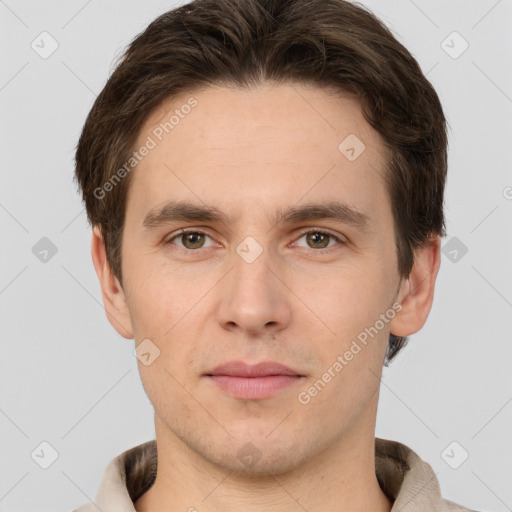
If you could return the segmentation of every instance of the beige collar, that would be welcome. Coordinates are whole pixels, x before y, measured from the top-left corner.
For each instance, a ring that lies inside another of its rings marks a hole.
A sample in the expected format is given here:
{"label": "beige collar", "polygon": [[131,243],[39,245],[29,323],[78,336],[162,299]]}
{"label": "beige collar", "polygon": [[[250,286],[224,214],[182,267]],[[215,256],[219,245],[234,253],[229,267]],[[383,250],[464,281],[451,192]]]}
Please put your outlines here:
{"label": "beige collar", "polygon": [[[392,512],[441,512],[445,511],[456,512],[473,512],[463,507],[441,497],[438,481],[430,465],[422,460],[415,452],[405,445],[395,441],[375,438],[375,462],[377,479],[383,491],[393,503]],[[127,450],[113,459],[106,467],[95,498],[96,505],[89,503],[74,512],[97,512],[97,506],[104,512],[112,512],[121,510],[125,512],[136,512],[132,504],[151,487],[156,476],[157,464],[156,440],[151,440]]]}

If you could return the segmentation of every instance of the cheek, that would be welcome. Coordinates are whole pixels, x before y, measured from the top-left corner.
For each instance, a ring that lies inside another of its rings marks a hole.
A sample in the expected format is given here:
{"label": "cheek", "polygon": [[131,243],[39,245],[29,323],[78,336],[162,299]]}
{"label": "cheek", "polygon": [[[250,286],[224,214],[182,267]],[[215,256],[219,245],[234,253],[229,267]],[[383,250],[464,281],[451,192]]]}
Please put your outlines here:
{"label": "cheek", "polygon": [[171,272],[168,267],[162,265],[152,255],[142,255],[132,254],[126,261],[126,296],[135,331],[135,339],[140,340],[146,338],[162,340],[171,334],[175,327],[197,301],[201,290],[197,290],[195,282],[193,287],[187,285],[191,282],[181,277],[179,271]]}
{"label": "cheek", "polygon": [[179,423],[186,423],[192,425],[196,423],[194,416],[194,402],[191,400],[190,395],[185,389],[183,385],[184,379],[169,362],[164,354],[162,354],[151,366],[145,366],[139,363],[139,369],[141,380],[144,390],[152,405],[156,413],[165,420],[169,427],[173,428]]}
{"label": "cheek", "polygon": [[199,327],[204,324],[204,306],[206,302],[201,300],[212,286],[202,279],[193,280],[184,277],[178,272],[171,272],[167,269],[162,269],[154,264],[145,269],[142,264],[129,276],[133,285],[129,287],[127,297],[134,330],[134,335],[137,345],[148,338],[155,346],[158,356],[150,366],[146,366],[139,361],[139,369],[142,379],[149,382],[157,378],[176,386],[177,382],[172,379],[171,374],[180,382],[184,381],[186,369],[190,367],[191,352],[198,341]]}
{"label": "cheek", "polygon": [[304,290],[305,302],[329,328],[333,336],[338,342],[349,341],[362,330],[373,325],[379,317],[389,307],[390,285],[382,264],[377,262],[362,261],[356,265],[344,268],[341,267],[328,275],[314,279],[314,285],[309,284]]}
{"label": "cheek", "polygon": [[[317,373],[308,385],[315,386],[309,390],[317,394],[312,401],[319,407],[329,409],[328,416],[334,418],[349,411],[362,411],[379,389],[379,378],[388,342],[390,320],[383,322],[380,315],[386,313],[390,307],[389,298],[389,289],[384,270],[385,264],[375,261],[358,268],[354,266],[325,282],[323,298],[317,287],[311,289],[311,293],[315,293],[311,304],[323,306],[318,310],[322,319],[335,334],[331,333],[324,337],[316,348],[320,363],[317,369]],[[322,391],[317,393],[316,388]]]}

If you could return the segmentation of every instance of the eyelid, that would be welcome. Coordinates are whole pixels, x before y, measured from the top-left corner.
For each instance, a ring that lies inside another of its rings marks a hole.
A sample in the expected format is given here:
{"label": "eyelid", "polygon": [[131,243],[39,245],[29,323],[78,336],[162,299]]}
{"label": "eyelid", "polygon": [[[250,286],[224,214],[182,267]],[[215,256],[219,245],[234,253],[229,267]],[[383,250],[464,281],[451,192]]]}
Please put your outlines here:
{"label": "eyelid", "polygon": [[[205,235],[209,237],[213,240],[213,236],[209,234],[205,228],[181,228],[177,231],[172,233],[169,237],[164,240],[164,245],[169,244],[175,239],[186,234],[191,233]],[[202,248],[194,250],[190,249],[184,249],[178,246],[177,248],[187,252],[199,252]]]}
{"label": "eyelid", "polygon": [[331,230],[327,228],[322,228],[312,226],[314,227],[310,227],[306,228],[300,233],[299,238],[306,234],[313,233],[318,233],[330,235],[331,237],[335,238],[340,242],[347,242],[347,239],[342,235]]}
{"label": "eyelid", "polygon": [[339,244],[344,245],[348,243],[347,239],[342,235],[332,231],[327,228],[318,228],[313,226],[313,227],[306,228],[294,239],[293,244],[298,240],[304,236],[310,233],[316,233],[325,234],[335,239],[338,243],[335,245],[330,247],[317,249],[311,248],[306,247],[305,249],[310,252],[323,254],[327,254],[334,250],[339,249]]}

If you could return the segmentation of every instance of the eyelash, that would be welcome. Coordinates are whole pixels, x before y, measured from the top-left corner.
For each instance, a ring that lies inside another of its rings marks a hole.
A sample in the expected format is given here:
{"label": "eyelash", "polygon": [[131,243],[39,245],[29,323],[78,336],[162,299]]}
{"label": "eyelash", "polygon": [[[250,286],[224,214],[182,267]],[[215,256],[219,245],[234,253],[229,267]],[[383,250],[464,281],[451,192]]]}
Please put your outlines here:
{"label": "eyelash", "polygon": [[[341,244],[345,243],[340,237],[327,230],[315,228],[310,228],[300,233],[300,234],[296,240],[298,240],[304,236],[312,233],[326,235],[335,240]],[[181,229],[178,233],[174,235],[165,242],[165,245],[171,245],[173,240],[189,233],[205,235],[212,238],[208,233],[197,229]],[[306,248],[309,252],[316,253],[327,254],[337,249],[336,245],[331,247],[318,249]],[[179,251],[187,254],[200,252],[202,250],[208,248],[188,249],[177,246],[174,247]]]}

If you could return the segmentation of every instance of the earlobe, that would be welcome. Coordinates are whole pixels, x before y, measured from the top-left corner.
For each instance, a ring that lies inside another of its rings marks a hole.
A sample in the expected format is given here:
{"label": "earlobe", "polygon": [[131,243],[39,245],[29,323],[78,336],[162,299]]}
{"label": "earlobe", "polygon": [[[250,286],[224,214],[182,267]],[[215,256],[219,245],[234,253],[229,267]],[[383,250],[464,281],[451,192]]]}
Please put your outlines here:
{"label": "earlobe", "polygon": [[122,337],[129,339],[133,339],[133,330],[124,292],[117,278],[112,271],[107,258],[104,240],[99,226],[94,226],[92,235],[91,252],[93,262],[99,281],[102,293],[103,302],[107,318],[111,324]]}
{"label": "earlobe", "polygon": [[402,307],[401,311],[395,316],[390,324],[390,332],[396,336],[404,337],[415,333],[421,329],[427,320],[433,301],[435,284],[440,265],[440,239],[438,235],[430,238],[424,247],[417,249],[413,266],[407,280],[403,282],[399,292],[397,301],[401,303]]}

